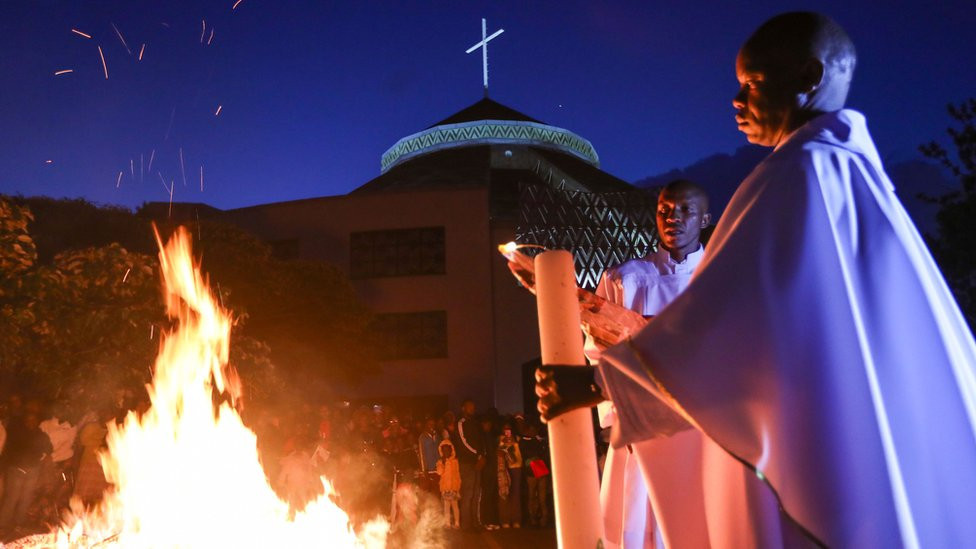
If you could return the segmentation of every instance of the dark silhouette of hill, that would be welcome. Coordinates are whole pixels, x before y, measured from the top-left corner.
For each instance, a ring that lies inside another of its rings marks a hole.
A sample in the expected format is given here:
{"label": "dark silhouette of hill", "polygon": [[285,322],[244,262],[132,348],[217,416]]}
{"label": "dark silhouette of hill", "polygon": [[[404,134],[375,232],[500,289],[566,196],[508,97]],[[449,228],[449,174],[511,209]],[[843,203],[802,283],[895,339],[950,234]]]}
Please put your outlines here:
{"label": "dark silhouette of hill", "polygon": [[673,169],[664,173],[637,180],[634,185],[645,188],[662,186],[675,179],[688,179],[704,187],[708,193],[712,211],[716,214],[722,212],[741,181],[767,156],[771,149],[750,145],[738,147],[733,154],[719,153],[708,156],[686,167]]}
{"label": "dark silhouette of hill", "polygon": [[[712,212],[717,216],[722,213],[740,182],[770,153],[771,149],[750,145],[740,147],[732,154],[719,153],[708,156],[686,167],[673,169],[666,172],[641,179],[633,183],[638,187],[647,188],[662,186],[675,179],[689,179],[704,187],[709,194]],[[937,207],[918,198],[919,193],[937,196],[954,189],[952,181],[939,166],[921,159],[912,159],[886,164],[885,168],[895,186],[897,194],[916,224],[923,233],[935,230],[934,217]]]}

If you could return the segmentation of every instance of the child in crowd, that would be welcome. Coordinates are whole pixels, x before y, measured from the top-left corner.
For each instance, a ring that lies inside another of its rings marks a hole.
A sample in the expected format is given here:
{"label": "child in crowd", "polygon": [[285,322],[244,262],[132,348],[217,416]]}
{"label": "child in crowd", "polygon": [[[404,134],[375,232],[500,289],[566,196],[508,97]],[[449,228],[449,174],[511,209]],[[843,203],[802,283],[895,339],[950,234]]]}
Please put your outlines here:
{"label": "child in crowd", "polygon": [[511,525],[519,529],[521,518],[521,483],[522,457],[517,437],[513,433],[511,425],[505,424],[499,442],[497,455],[499,486],[499,513],[503,528],[507,528]]}
{"label": "child in crowd", "polygon": [[[460,528],[460,519],[458,501],[460,497],[460,491],[461,481],[458,461],[454,454],[454,448],[450,440],[444,440],[439,445],[439,452],[440,458],[437,463],[437,472],[440,477],[439,486],[443,503],[444,515],[448,525],[456,529]],[[450,516],[453,510],[453,522]]]}

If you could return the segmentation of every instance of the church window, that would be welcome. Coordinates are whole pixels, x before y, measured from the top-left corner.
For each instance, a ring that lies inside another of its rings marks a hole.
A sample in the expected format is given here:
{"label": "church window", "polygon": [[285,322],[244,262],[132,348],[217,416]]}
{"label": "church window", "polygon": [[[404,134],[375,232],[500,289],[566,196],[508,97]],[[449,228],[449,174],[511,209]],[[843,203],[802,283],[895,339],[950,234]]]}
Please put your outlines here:
{"label": "church window", "polygon": [[378,314],[374,322],[373,329],[380,360],[434,359],[447,357],[447,311],[424,311],[418,312]]}
{"label": "church window", "polygon": [[350,236],[350,274],[353,279],[445,274],[445,227],[424,227],[417,228],[354,232]]}

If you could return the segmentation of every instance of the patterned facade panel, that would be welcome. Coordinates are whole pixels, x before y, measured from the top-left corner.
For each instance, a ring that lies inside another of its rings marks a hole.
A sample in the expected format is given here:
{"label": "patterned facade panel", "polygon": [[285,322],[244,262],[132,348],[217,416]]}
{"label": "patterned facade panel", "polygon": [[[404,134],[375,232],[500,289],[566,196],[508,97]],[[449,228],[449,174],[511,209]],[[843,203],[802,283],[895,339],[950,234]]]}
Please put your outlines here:
{"label": "patterned facade panel", "polygon": [[523,183],[520,187],[520,212],[516,238],[519,243],[541,245],[548,249],[566,249],[574,252],[577,281],[580,286],[591,290],[595,288],[605,270],[630,259],[641,257],[656,249],[658,239],[655,223],[656,194],[641,190],[611,193],[593,193],[563,190],[544,185]]}
{"label": "patterned facade panel", "polygon": [[534,122],[490,120],[438,126],[403,138],[381,156],[381,171],[384,172],[399,163],[413,157],[460,145],[489,144],[523,144],[547,147],[572,154],[595,166],[599,167],[599,158],[591,143],[585,139],[567,130]]}

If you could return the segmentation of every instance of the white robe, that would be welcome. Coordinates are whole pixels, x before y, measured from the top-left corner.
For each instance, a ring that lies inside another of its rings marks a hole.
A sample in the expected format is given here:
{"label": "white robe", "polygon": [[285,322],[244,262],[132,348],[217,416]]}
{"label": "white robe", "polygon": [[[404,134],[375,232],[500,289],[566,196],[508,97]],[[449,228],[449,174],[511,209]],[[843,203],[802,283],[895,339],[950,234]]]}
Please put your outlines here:
{"label": "white robe", "polygon": [[[754,467],[776,491],[784,511],[805,531],[805,536],[833,547],[959,547],[976,545],[976,344],[937,267],[895,194],[860,113],[845,110],[816,117],[797,131],[753,171],[736,192],[714,234],[705,257],[686,291],[632,340],[605,350],[598,380],[614,395],[633,401],[653,392],[728,452]],[[637,411],[618,406],[618,444],[647,439],[656,429]]]}
{"label": "white robe", "polygon": [[[601,486],[601,503],[603,508],[606,543],[608,548],[618,547],[629,549],[656,546],[655,539],[668,546],[676,531],[695,526],[701,531],[705,529],[703,504],[701,494],[701,436],[689,431],[677,437],[633,444],[623,448],[611,447],[608,453]],[[704,250],[700,247],[681,262],[675,262],[668,251],[661,248],[642,259],[631,260],[611,269],[602,278],[595,293],[614,303],[628,308],[645,316],[656,315],[686,287],[703,256]],[[604,403],[599,407],[601,426],[610,428],[615,420],[614,406]],[[588,357],[597,358],[599,353],[593,346],[587,345]]]}
{"label": "white robe", "polygon": [[[600,488],[600,497],[604,523],[604,544],[607,549],[634,549],[655,547],[654,536],[654,519],[646,486],[638,461],[630,448],[615,448],[611,446],[606,457]],[[615,413],[612,405],[608,400],[597,407],[601,425],[605,428],[613,426]]]}

